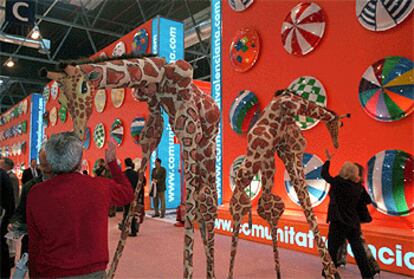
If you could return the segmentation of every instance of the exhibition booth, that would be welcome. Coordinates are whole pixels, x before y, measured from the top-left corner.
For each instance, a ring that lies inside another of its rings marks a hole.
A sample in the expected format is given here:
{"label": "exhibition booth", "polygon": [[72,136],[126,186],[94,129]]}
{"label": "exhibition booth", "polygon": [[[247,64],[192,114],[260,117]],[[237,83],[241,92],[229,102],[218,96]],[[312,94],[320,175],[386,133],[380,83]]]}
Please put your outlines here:
{"label": "exhibition booth", "polygon": [[[230,235],[232,226],[228,203],[232,195],[233,178],[246,153],[247,143],[246,131],[254,118],[271,100],[276,90],[286,88],[294,89],[303,96],[340,114],[349,112],[352,118],[343,120],[344,125],[339,131],[340,148],[335,151],[325,125],[306,118],[296,119],[307,141],[304,159],[305,175],[313,207],[322,235],[327,236],[328,225],[326,219],[329,186],[320,176],[321,166],[326,159],[325,148],[334,153],[331,165],[331,173],[336,176],[344,161],[358,162],[365,167],[365,185],[373,201],[373,206],[368,206],[374,222],[362,225],[363,233],[372,251],[383,270],[410,275],[414,275],[414,228],[413,141],[413,75],[413,16],[408,13],[393,21],[377,17],[389,25],[377,26],[377,32],[366,29],[375,28],[365,23],[363,14],[357,18],[355,1],[321,1],[305,4],[294,1],[243,1],[253,3],[250,7],[238,7],[243,10],[238,12],[226,3],[222,5],[222,86],[223,158],[222,164],[223,204],[220,208],[216,228],[219,233]],[[316,246],[283,163],[275,154],[276,168],[273,191],[283,199],[286,209],[279,222],[278,229],[278,246],[310,253],[317,254]],[[267,223],[253,210],[253,227],[249,229],[246,216],[239,237],[271,245],[271,234]],[[247,190],[255,207],[261,194],[260,175],[255,177]],[[398,7],[403,14],[404,8]]]}
{"label": "exhibition booth", "polygon": [[[298,117],[296,121],[307,141],[303,162],[307,186],[322,235],[327,238],[328,225],[326,221],[329,198],[329,185],[321,177],[321,167],[325,160],[325,148],[333,153],[331,171],[335,176],[345,161],[357,162],[365,167],[365,186],[373,202],[369,209],[373,222],[362,225],[363,234],[382,270],[414,276],[414,238],[413,133],[414,88],[413,59],[413,23],[412,8],[398,7],[398,19],[395,12],[387,17],[368,18],[367,7],[358,6],[354,1],[317,1],[310,3],[301,3],[292,0],[280,1],[212,1],[211,33],[211,82],[195,81],[196,85],[215,99],[222,113],[221,126],[217,140],[216,178],[219,208],[215,226],[217,233],[231,235],[232,225],[229,204],[235,185],[236,174],[246,155],[248,131],[278,89],[289,88],[303,97],[340,114],[350,112],[351,118],[343,120],[344,124],[339,131],[339,148],[335,150],[325,125],[311,118]],[[116,142],[119,165],[124,169],[124,159],[130,156],[139,167],[142,154],[137,140],[148,116],[147,104],[134,100],[130,88],[99,90],[93,93],[93,107],[85,135],[82,168],[92,175],[96,161],[103,157],[108,141]],[[59,102],[60,89],[54,80],[46,85],[42,94],[34,94],[0,116],[0,154],[14,160],[18,172],[28,165],[29,159],[36,159],[41,143],[55,133],[71,130],[74,125],[67,108]],[[126,54],[158,54],[171,62],[184,58],[184,24],[157,16],[95,54],[91,58],[120,56]],[[278,246],[317,255],[316,245],[284,165],[275,153],[276,171],[272,192],[283,198],[286,209],[278,224]],[[167,124],[160,144],[145,175],[148,179],[156,157],[160,157],[167,172],[166,208],[175,209],[185,200],[180,143]],[[256,213],[258,201],[262,193],[260,172],[255,177],[246,191],[253,205],[252,228],[248,223],[247,216],[243,220],[239,238],[272,245],[270,226]],[[145,189],[146,209],[150,208],[148,182]],[[355,262],[349,246],[348,259]]]}

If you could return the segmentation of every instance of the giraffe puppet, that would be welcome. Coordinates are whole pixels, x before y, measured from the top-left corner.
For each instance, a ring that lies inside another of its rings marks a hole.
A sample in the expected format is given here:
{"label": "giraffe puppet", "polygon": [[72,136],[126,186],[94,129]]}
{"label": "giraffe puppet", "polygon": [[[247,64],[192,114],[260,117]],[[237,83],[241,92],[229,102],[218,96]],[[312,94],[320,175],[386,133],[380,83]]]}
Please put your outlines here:
{"label": "giraffe puppet", "polygon": [[[217,194],[215,180],[215,163],[216,143],[220,114],[218,107],[210,96],[202,92],[193,82],[193,71],[190,64],[182,60],[167,65],[165,59],[156,57],[143,57],[128,59],[110,59],[98,62],[89,61],[64,66],[64,73],[48,72],[42,72],[49,78],[57,81],[68,101],[70,114],[74,120],[74,129],[82,139],[85,131],[92,104],[90,95],[93,90],[108,88],[133,88],[133,95],[137,100],[147,102],[149,109],[149,117],[140,136],[140,143],[142,150],[142,162],[139,172],[139,181],[135,194],[136,198],[142,189],[143,177],[152,152],[156,149],[161,139],[163,126],[162,109],[168,114],[171,127],[181,144],[184,167],[186,190],[186,204],[184,250],[184,278],[192,278],[193,266],[194,220],[199,223],[207,261],[207,278],[215,278],[214,269],[214,225],[217,212]],[[130,208],[107,278],[113,278],[127,238],[132,217],[137,214],[137,203],[135,198]]]}
{"label": "giraffe puppet", "polygon": [[[338,116],[333,112],[304,99],[293,92],[288,90],[278,90],[270,103],[264,110],[255,124],[248,133],[248,142],[247,155],[236,175],[236,186],[230,204],[230,209],[233,219],[233,227],[230,265],[228,278],[232,279],[239,232],[243,216],[251,212],[251,202],[244,190],[250,183],[254,176],[260,171],[262,175],[263,191],[258,203],[257,213],[269,223],[271,230],[276,276],[280,279],[280,269],[277,245],[277,224],[284,210],[284,203],[280,197],[271,192],[274,184],[275,166],[274,156],[276,152],[286,167],[310,228],[313,233],[322,262],[324,273],[327,278],[340,278],[322,239],[319,231],[316,219],[314,215],[304,177],[304,173],[302,160],[306,144],[305,140],[293,117],[302,115],[325,121],[335,147],[338,148],[338,130],[341,123],[340,119],[351,115]],[[248,219],[251,225],[251,218]]]}

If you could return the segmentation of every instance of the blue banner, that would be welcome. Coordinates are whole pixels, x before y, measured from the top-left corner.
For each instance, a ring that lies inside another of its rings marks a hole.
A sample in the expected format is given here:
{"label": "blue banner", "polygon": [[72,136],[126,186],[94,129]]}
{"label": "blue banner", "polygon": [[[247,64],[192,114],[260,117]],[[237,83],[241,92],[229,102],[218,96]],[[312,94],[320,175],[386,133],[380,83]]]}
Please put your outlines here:
{"label": "blue banner", "polygon": [[[174,142],[175,136],[169,124],[168,115],[163,111],[164,126],[163,135],[157,151],[157,155],[162,161],[162,166],[167,170],[166,185],[166,208],[175,208],[180,205],[181,197],[181,182],[179,168],[180,170],[180,145]],[[180,59],[184,59],[184,27],[183,23],[170,20],[160,17],[156,17],[152,23],[152,53],[157,54],[161,57],[165,57],[168,63],[173,62]],[[151,160],[151,169],[154,168],[154,161],[156,157],[153,153]]]}
{"label": "blue banner", "polygon": [[43,115],[45,110],[45,106],[43,97],[39,94],[31,94],[31,105],[30,110],[31,114],[30,119],[30,134],[29,151],[30,149],[29,156],[29,164],[32,159],[38,160],[38,155],[41,148],[44,135],[43,124]]}
{"label": "blue banner", "polygon": [[[212,16],[211,17],[212,22],[211,27],[211,49],[212,47],[211,56],[212,60],[211,79],[211,88],[212,96],[215,101],[219,107],[220,111],[222,111],[222,61],[221,55],[222,43],[222,9],[220,0],[212,0],[211,3]],[[218,135],[216,141],[217,145],[216,150],[216,180],[218,199],[218,205],[222,204],[222,116],[220,122]]]}

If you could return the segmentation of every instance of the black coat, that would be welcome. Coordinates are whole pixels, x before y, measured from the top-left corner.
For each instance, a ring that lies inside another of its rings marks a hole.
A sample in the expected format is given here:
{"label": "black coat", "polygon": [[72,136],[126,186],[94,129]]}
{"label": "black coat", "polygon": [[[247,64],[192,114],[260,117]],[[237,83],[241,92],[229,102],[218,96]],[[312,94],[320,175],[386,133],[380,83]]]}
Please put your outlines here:
{"label": "black coat", "polygon": [[328,222],[338,222],[356,228],[360,228],[360,220],[357,208],[361,203],[368,204],[372,201],[361,184],[344,179],[340,176],[332,177],[329,172],[330,161],[326,161],[323,165],[321,175],[331,186],[331,188],[329,192],[330,200],[327,219]]}
{"label": "black coat", "polygon": [[4,213],[1,223],[0,233],[0,237],[4,238],[3,237],[7,232],[7,227],[13,214],[15,209],[14,194],[13,186],[8,174],[5,170],[1,169],[0,170],[0,214]]}
{"label": "black coat", "polygon": [[130,182],[133,189],[135,190],[137,186],[138,180],[138,174],[135,170],[131,169],[126,169],[125,172],[124,172]]}
{"label": "black coat", "polygon": [[[31,168],[28,168],[23,171],[22,180],[22,185],[26,183],[32,179],[34,178],[32,173]],[[40,168],[39,170],[38,168],[36,169],[38,176],[41,176]]]}

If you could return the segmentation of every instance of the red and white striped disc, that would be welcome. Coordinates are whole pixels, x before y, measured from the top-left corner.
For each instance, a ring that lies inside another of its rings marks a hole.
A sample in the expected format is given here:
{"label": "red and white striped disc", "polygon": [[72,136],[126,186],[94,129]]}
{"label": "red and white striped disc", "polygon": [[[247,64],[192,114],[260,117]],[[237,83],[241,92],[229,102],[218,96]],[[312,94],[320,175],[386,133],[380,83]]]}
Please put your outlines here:
{"label": "red and white striped disc", "polygon": [[304,56],[313,50],[319,43],[324,33],[326,23],[325,19],[325,15],[321,7],[314,3],[300,3],[292,9],[290,13],[286,17],[283,23],[281,31],[283,46],[288,53],[299,56]]}

